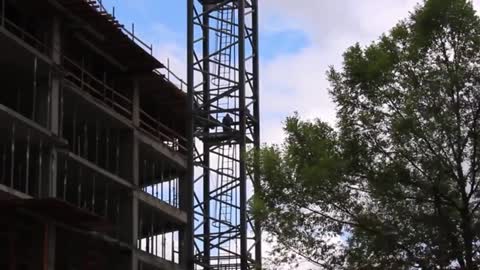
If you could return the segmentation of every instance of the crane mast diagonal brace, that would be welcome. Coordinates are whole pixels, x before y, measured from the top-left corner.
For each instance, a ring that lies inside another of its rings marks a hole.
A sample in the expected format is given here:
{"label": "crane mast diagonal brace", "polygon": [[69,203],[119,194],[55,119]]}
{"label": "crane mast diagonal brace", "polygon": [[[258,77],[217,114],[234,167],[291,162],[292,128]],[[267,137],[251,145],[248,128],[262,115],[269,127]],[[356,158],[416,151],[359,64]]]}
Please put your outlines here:
{"label": "crane mast diagonal brace", "polygon": [[251,197],[259,182],[258,169],[254,164],[252,171],[247,168],[247,160],[251,153],[260,147],[259,112],[259,83],[258,79],[259,67],[258,42],[258,0],[187,0],[188,8],[188,107],[190,118],[188,122],[189,147],[189,171],[187,177],[190,185],[185,196],[185,200],[192,203],[189,210],[192,227],[185,235],[185,257],[190,259],[186,269],[215,269],[234,270],[261,269],[261,234],[260,225],[251,215],[249,204]]}

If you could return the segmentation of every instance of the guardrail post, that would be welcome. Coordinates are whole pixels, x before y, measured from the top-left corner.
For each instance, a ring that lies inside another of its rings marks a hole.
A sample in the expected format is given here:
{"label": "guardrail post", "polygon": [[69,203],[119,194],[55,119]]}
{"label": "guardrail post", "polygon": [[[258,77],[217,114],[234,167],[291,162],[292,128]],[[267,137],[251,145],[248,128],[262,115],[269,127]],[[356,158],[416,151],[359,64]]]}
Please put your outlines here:
{"label": "guardrail post", "polygon": [[170,68],[170,61],[168,57],[167,59],[167,78],[170,82],[170,71],[171,73]]}
{"label": "guardrail post", "polygon": [[131,34],[132,40],[134,40],[135,32],[135,26],[133,22],[132,24],[132,30]]}

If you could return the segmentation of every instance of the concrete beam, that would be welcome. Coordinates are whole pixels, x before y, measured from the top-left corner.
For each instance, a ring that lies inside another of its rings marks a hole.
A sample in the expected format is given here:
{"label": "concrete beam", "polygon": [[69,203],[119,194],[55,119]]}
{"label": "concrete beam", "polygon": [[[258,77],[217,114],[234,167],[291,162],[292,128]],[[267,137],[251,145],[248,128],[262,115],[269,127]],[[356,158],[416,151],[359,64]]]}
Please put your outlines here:
{"label": "concrete beam", "polygon": [[25,49],[36,57],[48,64],[52,66],[53,63],[49,57],[38,50],[10,32],[6,29],[2,27],[0,27],[0,36],[1,34],[0,42],[5,42],[4,39],[9,39],[19,46],[23,47]]}
{"label": "concrete beam", "polygon": [[138,250],[135,251],[136,255],[140,261],[160,269],[165,270],[185,270],[179,265],[174,263],[158,257],[154,256],[142,251]]}
{"label": "concrete beam", "polygon": [[64,80],[64,89],[74,94],[79,98],[83,99],[87,103],[92,105],[98,110],[101,115],[105,115],[109,117],[113,121],[117,122],[121,124],[127,128],[133,128],[131,120],[124,117],[102,103],[96,100],[96,99],[80,89],[75,85],[67,80]]}
{"label": "concrete beam", "polygon": [[140,201],[153,207],[163,214],[163,215],[167,217],[169,221],[178,224],[187,224],[187,213],[166,203],[161,201],[154,197],[142,191],[135,191],[134,196],[140,200]]}
{"label": "concrete beam", "polygon": [[22,132],[26,136],[29,132],[32,140],[31,143],[41,141],[44,143],[55,145],[61,147],[65,146],[69,143],[65,140],[57,136],[51,131],[35,122],[27,118],[13,110],[5,106],[0,104],[0,127],[10,128],[15,123],[17,134],[21,136]]}
{"label": "concrete beam", "polygon": [[35,218],[43,223],[46,223],[54,225],[59,228],[72,232],[76,233],[99,240],[103,241],[114,247],[125,251],[129,251],[135,248],[126,243],[122,242],[103,233],[96,232],[74,227],[63,223],[38,214],[34,212],[24,209],[18,209],[19,212]]}
{"label": "concrete beam", "polygon": [[133,188],[133,185],[126,180],[123,179],[118,176],[111,173],[104,169],[99,167],[93,163],[66,150],[61,150],[58,152],[67,157],[71,160],[76,162],[80,165],[90,169],[107,178],[112,180],[117,183],[125,187],[129,188]]}
{"label": "concrete beam", "polygon": [[88,32],[96,38],[101,41],[105,41],[105,36],[96,30],[95,29],[95,28],[85,21],[81,19],[76,15],[67,10],[65,7],[60,4],[58,0],[47,0],[50,4],[64,15],[65,15],[70,19],[75,22],[76,25]]}
{"label": "concrete beam", "polygon": [[[2,184],[0,184],[0,193],[7,193],[10,198],[8,199],[15,199],[13,198],[22,199],[30,199],[34,198],[29,195],[11,188]],[[3,198],[4,196],[2,195],[1,197]]]}
{"label": "concrete beam", "polygon": [[92,50],[103,57],[105,59],[123,72],[125,72],[129,69],[127,67],[119,62],[113,57],[99,48],[93,43],[88,40],[85,36],[79,33],[77,33],[73,36]]}
{"label": "concrete beam", "polygon": [[187,161],[185,155],[182,154],[178,152],[173,151],[169,148],[163,144],[153,139],[149,136],[142,132],[138,132],[137,131],[136,136],[141,142],[160,154],[164,157],[172,161],[175,165],[184,170],[188,169],[187,168]]}

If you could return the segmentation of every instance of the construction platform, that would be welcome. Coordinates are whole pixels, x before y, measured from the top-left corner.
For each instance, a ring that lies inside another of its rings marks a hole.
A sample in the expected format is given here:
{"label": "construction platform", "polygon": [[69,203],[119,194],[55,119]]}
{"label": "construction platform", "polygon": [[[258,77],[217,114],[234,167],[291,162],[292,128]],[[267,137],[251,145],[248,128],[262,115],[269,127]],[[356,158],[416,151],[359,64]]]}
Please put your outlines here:
{"label": "construction platform", "polygon": [[89,269],[152,270],[185,269],[184,246],[182,242],[185,232],[189,228],[184,197],[186,164],[186,96],[179,85],[169,80],[166,67],[152,56],[152,48],[134,35],[133,30],[128,30],[96,0],[0,0],[0,211],[0,269],[17,270]]}

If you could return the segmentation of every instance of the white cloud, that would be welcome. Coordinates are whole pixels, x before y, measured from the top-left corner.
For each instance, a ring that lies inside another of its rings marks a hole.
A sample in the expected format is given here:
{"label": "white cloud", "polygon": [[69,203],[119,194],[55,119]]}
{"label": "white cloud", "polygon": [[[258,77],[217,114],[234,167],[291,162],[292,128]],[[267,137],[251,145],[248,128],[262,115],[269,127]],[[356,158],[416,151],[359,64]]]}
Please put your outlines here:
{"label": "white cloud", "polygon": [[350,0],[264,0],[260,2],[263,24],[268,25],[270,18],[275,17],[283,18],[283,22],[288,24],[292,27],[311,35],[312,39],[319,43],[325,43],[333,39],[340,37],[367,39],[371,39],[395,24],[399,19],[405,17],[418,0],[364,0],[362,1]]}
{"label": "white cloud", "polygon": [[282,120],[294,111],[298,111],[302,116],[309,119],[317,117],[330,123],[335,123],[335,106],[331,101],[327,90],[329,86],[325,73],[331,65],[340,67],[343,53],[347,48],[357,42],[367,45],[395,25],[398,21],[408,16],[415,6],[418,0],[365,0],[360,2],[353,0],[265,0],[260,2],[262,24],[262,31],[280,32],[282,28],[298,31],[306,35],[310,41],[306,48],[291,54],[278,55],[271,59],[264,60],[261,64],[261,89],[263,124],[266,128],[262,136],[263,141],[270,143],[279,143],[282,139]]}
{"label": "white cloud", "polygon": [[[261,36],[265,36],[269,33],[281,33],[287,31],[297,31],[305,35],[310,42],[303,48],[295,52],[278,55],[268,59],[262,59],[261,66],[261,102],[262,124],[262,141],[269,143],[280,143],[283,137],[282,121],[296,110],[305,118],[313,118],[318,117],[327,122],[335,123],[335,106],[331,101],[327,90],[329,86],[325,73],[330,65],[341,67],[342,55],[346,48],[357,42],[366,45],[375,40],[383,33],[389,30],[400,20],[406,18],[420,0],[274,0],[260,0]],[[161,32],[162,40],[150,40],[154,42],[155,55],[163,62],[170,57],[171,68],[184,78],[186,69],[185,60],[185,37],[178,34],[161,25],[156,25],[153,32],[158,36]],[[480,9],[480,0],[473,0],[475,7]],[[137,8],[142,6],[142,12],[146,12],[146,7],[135,2]],[[132,4],[134,0],[125,0],[127,6]],[[263,46],[263,50],[271,49]]]}
{"label": "white cloud", "polygon": [[[182,79],[185,83],[186,79],[186,56],[184,47],[176,45],[178,43],[160,43],[156,46],[154,46],[154,56],[158,59],[180,79]],[[186,91],[186,87],[176,78],[172,75],[168,75],[165,70],[160,71],[169,77],[170,81],[171,81],[184,91]]]}
{"label": "white cloud", "polygon": [[[306,48],[291,54],[278,55],[271,59],[264,60],[261,64],[261,89],[262,123],[263,127],[262,140],[268,143],[280,143],[283,137],[282,121],[294,111],[298,111],[302,117],[309,119],[319,118],[330,123],[335,123],[335,106],[329,97],[328,90],[329,84],[326,79],[325,73],[330,65],[341,68],[342,55],[345,49],[357,42],[363,45],[367,45],[389,30],[399,21],[409,16],[418,2],[423,2],[416,0],[265,0],[260,0],[262,19],[262,31],[281,32],[282,27],[288,30],[300,31],[308,37],[310,42]],[[480,8],[480,0],[473,0],[476,9]],[[314,267],[307,264],[297,269],[309,269]]]}

